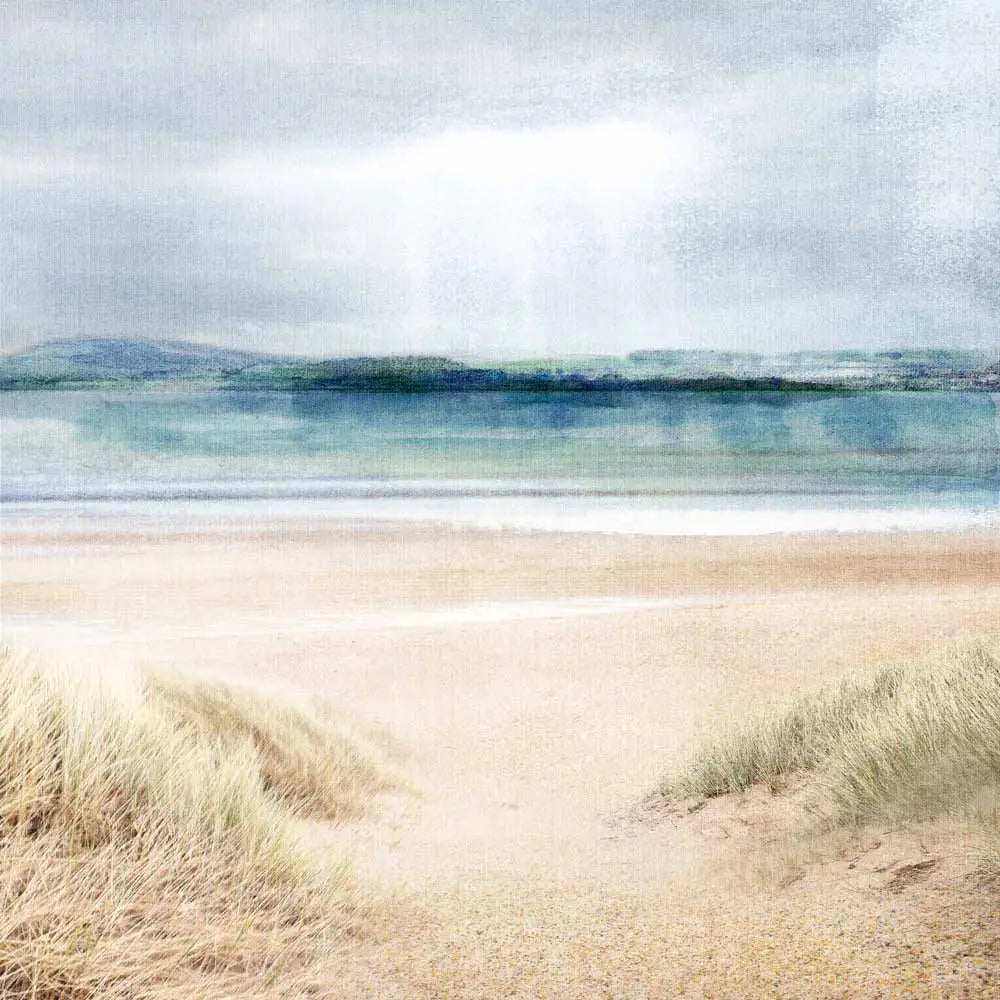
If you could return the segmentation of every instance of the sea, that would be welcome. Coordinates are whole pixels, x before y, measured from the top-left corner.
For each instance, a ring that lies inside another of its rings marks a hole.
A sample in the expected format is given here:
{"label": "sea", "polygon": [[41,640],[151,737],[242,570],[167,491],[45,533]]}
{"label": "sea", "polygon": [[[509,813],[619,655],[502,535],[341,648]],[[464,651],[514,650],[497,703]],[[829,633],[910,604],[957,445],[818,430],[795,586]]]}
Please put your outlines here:
{"label": "sea", "polygon": [[166,385],[147,388],[5,391],[0,394],[0,500],[5,530],[49,526],[66,532],[110,525],[124,532],[337,524],[373,529],[390,522],[416,522],[501,530],[627,533],[657,535],[748,535],[781,532],[946,529],[1000,525],[1000,396],[986,391],[774,391],[400,392],[237,390]]}

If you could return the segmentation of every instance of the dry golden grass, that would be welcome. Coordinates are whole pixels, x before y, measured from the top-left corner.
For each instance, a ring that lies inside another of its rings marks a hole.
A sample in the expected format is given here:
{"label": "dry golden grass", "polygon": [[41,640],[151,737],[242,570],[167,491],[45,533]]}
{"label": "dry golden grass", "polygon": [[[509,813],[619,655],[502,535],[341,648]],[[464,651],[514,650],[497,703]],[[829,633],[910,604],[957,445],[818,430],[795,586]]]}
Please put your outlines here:
{"label": "dry golden grass", "polygon": [[364,749],[356,735],[348,732],[322,702],[316,700],[278,701],[251,690],[237,688],[226,684],[200,681],[185,675],[158,672],[145,677],[145,687],[152,705],[202,737],[220,739],[226,746],[237,747],[249,740],[257,750],[264,788],[299,813],[323,819],[339,820],[359,815],[372,793],[385,788],[384,775],[370,753]]}
{"label": "dry golden grass", "polygon": [[709,797],[743,790],[756,783],[776,787],[793,774],[805,777],[809,810],[828,828],[863,824],[876,819],[904,821],[962,815],[980,826],[994,845],[986,866],[1000,872],[1000,656],[994,647],[983,642],[970,642],[928,661],[889,667],[804,698],[696,751],[685,765],[665,781],[660,791],[667,797],[688,796]]}
{"label": "dry golden grass", "polygon": [[[324,738],[320,713],[314,714],[304,742],[291,731],[296,710],[252,695],[212,686],[201,708],[201,686],[161,682],[154,697],[138,683],[117,689],[95,677],[81,678],[33,665],[0,653],[0,997],[44,1000],[87,998],[271,997],[301,995],[326,950],[352,929],[357,907],[346,868],[313,860],[298,846],[289,798],[329,817],[357,810],[363,790],[376,784],[370,763],[359,779],[356,761],[335,729]],[[218,725],[181,723],[162,705],[165,691],[182,692],[192,714]],[[270,739],[263,752],[243,734],[250,718]],[[328,745],[340,753],[317,779],[315,757]],[[218,702],[242,706],[230,716],[217,712]],[[298,782],[299,767],[310,776]]]}

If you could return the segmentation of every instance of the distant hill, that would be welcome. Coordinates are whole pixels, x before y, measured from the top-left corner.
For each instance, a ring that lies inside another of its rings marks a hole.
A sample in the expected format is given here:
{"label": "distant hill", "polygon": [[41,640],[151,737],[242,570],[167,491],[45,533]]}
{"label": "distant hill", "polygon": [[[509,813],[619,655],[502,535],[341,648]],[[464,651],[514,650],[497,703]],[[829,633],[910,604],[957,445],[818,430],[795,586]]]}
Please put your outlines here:
{"label": "distant hill", "polygon": [[710,373],[678,376],[633,370],[623,359],[613,359],[612,363],[596,363],[590,358],[561,363],[521,363],[491,366],[467,364],[446,358],[418,356],[348,358],[253,367],[223,380],[226,388],[346,390],[392,392],[448,392],[497,391],[529,393],[694,390],[832,390],[840,387],[820,380],[804,381],[788,377]]}
{"label": "distant hill", "polygon": [[255,365],[280,363],[281,357],[260,353],[227,349],[180,341],[152,341],[117,338],[51,340],[0,358],[0,387],[26,387],[127,380],[149,380],[211,378],[240,371]]}
{"label": "distant hill", "polygon": [[221,389],[380,391],[397,393],[484,391],[535,392],[662,391],[845,391],[865,389],[962,389],[1000,392],[1000,354],[970,351],[800,352],[772,355],[732,352],[653,350],[635,352],[625,357],[595,356],[499,363],[465,363],[445,357],[417,355],[309,359],[227,349],[178,341],[103,339],[55,340],[0,358],[0,389],[72,388],[102,385],[192,381]]}
{"label": "distant hill", "polygon": [[628,354],[628,361],[637,366],[675,377],[696,377],[704,375],[755,376],[772,376],[835,382],[874,379],[890,383],[896,380],[907,382],[986,372],[1000,363],[1000,349],[994,352],[960,349],[908,349],[904,350],[869,352],[854,350],[832,351],[799,351],[774,354],[686,350],[644,350]]}

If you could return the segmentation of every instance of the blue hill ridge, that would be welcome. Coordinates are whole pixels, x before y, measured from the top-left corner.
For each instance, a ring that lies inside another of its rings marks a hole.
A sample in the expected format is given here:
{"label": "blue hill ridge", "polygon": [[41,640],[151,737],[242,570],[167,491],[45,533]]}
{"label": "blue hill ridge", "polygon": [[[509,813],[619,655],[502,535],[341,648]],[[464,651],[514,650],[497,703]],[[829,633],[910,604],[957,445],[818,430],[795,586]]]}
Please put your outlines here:
{"label": "blue hill ridge", "polygon": [[861,389],[950,389],[1000,391],[1000,353],[964,350],[830,351],[775,354],[650,349],[619,357],[582,357],[506,362],[464,362],[441,356],[409,355],[314,359],[237,350],[175,340],[93,339],[48,341],[0,358],[0,389],[72,388],[124,383],[136,385],[190,381],[221,389],[338,390],[394,392],[461,392],[465,391],[576,392],[693,390],[706,391],[831,391]]}

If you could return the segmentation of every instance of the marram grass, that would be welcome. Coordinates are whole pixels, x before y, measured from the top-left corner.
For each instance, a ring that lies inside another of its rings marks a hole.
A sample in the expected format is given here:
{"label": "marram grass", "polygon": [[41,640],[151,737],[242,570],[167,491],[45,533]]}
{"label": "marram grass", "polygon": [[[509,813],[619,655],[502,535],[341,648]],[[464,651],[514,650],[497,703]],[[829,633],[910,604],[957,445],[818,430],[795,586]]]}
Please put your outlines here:
{"label": "marram grass", "polygon": [[743,790],[756,783],[778,787],[794,775],[804,779],[811,794],[811,808],[833,826],[881,819],[914,820],[963,815],[983,824],[996,847],[989,864],[1000,867],[1000,653],[995,645],[968,642],[933,659],[885,668],[800,699],[724,737],[704,743],[660,788],[664,795],[709,797]]}
{"label": "marram grass", "polygon": [[[319,816],[342,816],[357,811],[364,793],[377,785],[375,770],[360,753],[353,755],[335,727],[324,737],[322,713],[314,712],[305,745],[294,739],[288,713],[298,710],[258,695],[173,680],[117,689],[95,677],[78,678],[21,660],[0,652],[0,996],[14,1000],[93,1000],[97,998],[272,997],[300,995],[325,952],[351,929],[356,917],[353,889],[343,866],[315,861],[298,844],[290,803]],[[324,768],[314,761],[326,738],[340,753]],[[186,706],[185,714],[213,720],[191,724],[166,705],[170,697]],[[242,707],[228,714],[215,710],[220,699]],[[270,740],[262,750],[253,735],[259,728]]]}
{"label": "marram grass", "polygon": [[371,755],[362,747],[356,736],[343,729],[324,704],[316,700],[278,701],[262,697],[260,693],[222,683],[199,681],[183,675],[158,672],[146,676],[145,686],[151,703],[177,722],[203,736],[220,738],[228,747],[251,741],[259,756],[261,778],[266,789],[296,812],[322,819],[338,820],[356,816],[371,793],[384,787],[384,777]]}

